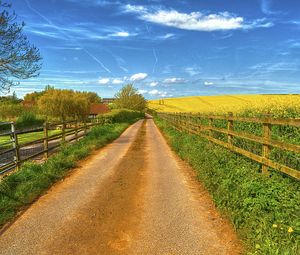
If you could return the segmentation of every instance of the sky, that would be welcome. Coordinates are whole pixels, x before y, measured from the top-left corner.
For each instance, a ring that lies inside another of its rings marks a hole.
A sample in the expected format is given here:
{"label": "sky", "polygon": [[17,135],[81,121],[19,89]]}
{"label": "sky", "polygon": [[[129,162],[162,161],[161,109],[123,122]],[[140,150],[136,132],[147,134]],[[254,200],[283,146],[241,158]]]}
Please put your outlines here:
{"label": "sky", "polygon": [[199,95],[242,94],[273,94],[300,93],[300,0],[182,0],[126,0],[122,1],[104,0],[11,0],[12,7],[16,12],[20,21],[25,21],[24,33],[28,36],[29,41],[39,47],[43,60],[43,66],[39,77],[21,81],[19,85],[11,89],[21,97],[30,92],[42,90],[47,84],[60,88],[91,91],[97,92],[101,97],[111,97],[125,84],[132,83],[147,99]]}

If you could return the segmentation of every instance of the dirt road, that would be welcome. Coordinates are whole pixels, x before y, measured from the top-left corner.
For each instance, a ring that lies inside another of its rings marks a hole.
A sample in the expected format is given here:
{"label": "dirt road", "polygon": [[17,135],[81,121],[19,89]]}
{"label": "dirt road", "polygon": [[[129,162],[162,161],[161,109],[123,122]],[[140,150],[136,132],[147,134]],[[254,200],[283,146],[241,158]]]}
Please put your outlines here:
{"label": "dirt road", "polygon": [[206,254],[240,254],[241,247],[231,226],[220,217],[207,193],[195,179],[190,168],[173,154],[152,120],[140,121],[128,129],[119,139],[96,153],[86,161],[67,178],[53,187],[10,226],[0,237],[0,254],[14,254],[18,255],[27,254],[97,254],[176,255],[189,254],[193,255]]}

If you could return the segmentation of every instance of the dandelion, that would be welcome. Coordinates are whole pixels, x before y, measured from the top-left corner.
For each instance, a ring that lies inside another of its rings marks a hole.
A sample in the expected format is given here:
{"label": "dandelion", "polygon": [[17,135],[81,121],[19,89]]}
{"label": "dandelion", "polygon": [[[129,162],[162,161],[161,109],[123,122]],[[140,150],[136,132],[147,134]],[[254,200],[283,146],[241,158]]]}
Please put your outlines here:
{"label": "dandelion", "polygon": [[294,231],[292,227],[289,227],[288,230],[289,233],[292,233]]}
{"label": "dandelion", "polygon": [[279,226],[277,224],[273,224],[272,226],[273,228],[277,228]]}

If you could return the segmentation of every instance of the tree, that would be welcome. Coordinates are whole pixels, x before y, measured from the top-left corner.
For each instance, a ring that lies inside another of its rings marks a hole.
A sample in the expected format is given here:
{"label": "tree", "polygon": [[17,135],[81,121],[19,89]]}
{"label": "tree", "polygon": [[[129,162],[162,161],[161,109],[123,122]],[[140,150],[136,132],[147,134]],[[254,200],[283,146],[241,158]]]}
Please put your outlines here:
{"label": "tree", "polygon": [[101,103],[101,99],[97,93],[93,92],[83,92],[87,97],[89,102],[92,103]]}
{"label": "tree", "polygon": [[48,85],[44,88],[44,90],[39,92],[35,91],[31,93],[27,93],[24,97],[24,101],[29,102],[33,102],[31,103],[36,104],[39,98],[44,95],[47,91],[56,89],[52,86]]}
{"label": "tree", "polygon": [[58,119],[63,122],[69,119],[84,119],[88,116],[90,108],[90,103],[86,94],[82,92],[75,92],[71,90],[66,90],[50,89],[43,95],[38,99],[38,106],[39,112],[43,115],[48,118],[54,119]]}
{"label": "tree", "polygon": [[134,110],[142,111],[146,108],[147,104],[146,100],[145,99],[142,95],[138,93],[137,89],[134,88],[132,84],[129,84],[125,86],[115,95],[116,100],[114,102],[117,108],[122,108]]}
{"label": "tree", "polygon": [[30,44],[27,38],[23,33],[24,22],[20,24],[16,22],[17,15],[13,12],[9,12],[11,5],[0,0],[0,72],[0,91],[5,92],[9,91],[10,87],[15,84],[13,78],[20,79],[26,79],[34,77],[39,75],[39,71],[41,68],[41,57],[38,49],[34,46]]}

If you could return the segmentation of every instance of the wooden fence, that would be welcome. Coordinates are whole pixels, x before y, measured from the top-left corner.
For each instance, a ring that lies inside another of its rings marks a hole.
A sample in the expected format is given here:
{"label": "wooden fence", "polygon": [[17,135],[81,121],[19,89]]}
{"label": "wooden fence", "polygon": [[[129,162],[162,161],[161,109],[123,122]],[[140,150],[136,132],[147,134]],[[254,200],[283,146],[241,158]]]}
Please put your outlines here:
{"label": "wooden fence", "polygon": [[[289,166],[277,162],[273,159],[270,159],[270,153],[273,148],[277,148],[281,150],[300,154],[300,147],[299,145],[272,139],[272,126],[300,127],[300,119],[276,119],[271,117],[271,115],[266,115],[262,118],[236,117],[231,113],[226,116],[203,115],[187,113],[158,113],[158,116],[171,124],[180,131],[184,130],[190,133],[198,135],[205,138],[234,152],[238,153],[259,163],[262,164],[262,172],[267,174],[269,167],[300,180],[300,171]],[[244,123],[254,123],[262,125],[262,137],[248,132],[235,131],[235,122]],[[258,143],[263,147],[260,155],[254,153],[239,147],[232,141],[236,138]],[[227,123],[227,127],[225,128],[216,127],[213,122],[219,120]],[[225,141],[221,139],[216,138],[213,133],[217,133],[225,135],[226,137]],[[206,120],[207,125],[200,124],[200,120]]]}
{"label": "wooden fence", "polygon": [[[26,161],[40,157],[47,159],[50,153],[54,151],[64,144],[74,141],[78,141],[81,137],[85,136],[92,127],[103,124],[105,122],[112,122],[109,118],[102,119],[99,118],[83,122],[77,121],[73,121],[61,123],[44,123],[43,127],[38,127],[27,130],[16,130],[15,123],[11,122],[7,123],[0,123],[1,126],[5,125],[5,126],[9,127],[9,131],[0,133],[0,138],[7,140],[1,143],[0,139],[0,175],[4,174],[16,168],[18,168]],[[27,135],[31,135],[32,139],[23,139]]]}

